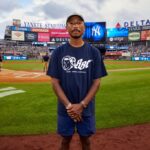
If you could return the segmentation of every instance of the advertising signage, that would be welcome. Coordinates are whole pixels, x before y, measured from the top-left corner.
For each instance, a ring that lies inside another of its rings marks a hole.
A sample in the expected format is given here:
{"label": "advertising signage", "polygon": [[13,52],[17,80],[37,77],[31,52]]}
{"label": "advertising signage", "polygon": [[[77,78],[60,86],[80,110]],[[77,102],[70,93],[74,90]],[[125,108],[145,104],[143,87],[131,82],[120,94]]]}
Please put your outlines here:
{"label": "advertising signage", "polygon": [[34,32],[49,32],[49,29],[39,28],[31,28],[31,31]]}
{"label": "advertising signage", "polygon": [[48,23],[44,24],[39,22],[23,22],[23,26],[27,27],[36,28],[48,28],[46,29],[53,28],[57,29],[60,28],[64,28],[67,26],[64,24],[54,24]]}
{"label": "advertising signage", "polygon": [[111,38],[112,36],[112,38],[115,37],[128,37],[128,29],[126,28],[108,28],[107,31],[107,38]]}
{"label": "advertising signage", "polygon": [[148,26],[143,26],[141,27],[143,31],[144,30],[150,30],[150,25]]}
{"label": "advertising signage", "polygon": [[27,27],[22,27],[14,26],[10,26],[10,29],[14,31],[31,31],[31,28]]}
{"label": "advertising signage", "polygon": [[123,46],[111,45],[106,45],[106,48],[109,50],[128,50],[129,47],[127,46]]}
{"label": "advertising signage", "polygon": [[136,21],[124,22],[124,27],[135,27],[138,26],[136,27],[141,26],[145,26],[150,25],[150,19],[145,19],[147,20],[141,19],[143,20]]}
{"label": "advertising signage", "polygon": [[25,41],[32,41],[30,42],[34,41],[37,41],[38,39],[38,33],[32,32],[25,32]]}
{"label": "advertising signage", "polygon": [[128,36],[128,40],[131,41],[140,41],[140,32],[130,32]]}
{"label": "advertising signage", "polygon": [[49,33],[38,33],[38,42],[49,42]]}
{"label": "advertising signage", "polygon": [[27,60],[27,56],[15,56],[9,55],[11,56],[4,56],[4,60]]}
{"label": "advertising signage", "polygon": [[106,39],[106,23],[104,22],[86,22],[85,25],[85,31],[83,37],[84,40],[91,42],[104,42]]}
{"label": "advertising signage", "polygon": [[150,57],[132,57],[132,61],[150,61]]}
{"label": "advertising signage", "polygon": [[141,31],[141,26],[136,26],[138,27],[130,27],[128,28],[129,32],[137,31]]}
{"label": "advertising signage", "polygon": [[127,42],[128,41],[128,37],[110,37],[112,38],[107,38],[107,42]]}
{"label": "advertising signage", "polygon": [[25,40],[24,36],[24,32],[22,31],[13,31],[12,30],[11,35],[12,40],[19,41],[24,41]]}
{"label": "advertising signage", "polygon": [[144,30],[146,31],[142,31],[141,34],[141,40],[150,40],[150,30]]}
{"label": "advertising signage", "polygon": [[66,29],[50,29],[49,31],[50,37],[52,37],[57,38],[55,37],[60,38],[69,38],[70,37]]}
{"label": "advertising signage", "polygon": [[131,27],[128,28],[129,32],[138,31],[146,30],[150,30],[150,25],[146,25],[148,26],[143,26]]}
{"label": "advertising signage", "polygon": [[67,42],[68,41],[70,36],[69,35],[69,34],[66,29],[51,29],[49,30],[50,40],[52,42]]}
{"label": "advertising signage", "polygon": [[53,42],[68,42],[69,40],[70,39],[66,37],[66,38],[61,37],[63,38],[59,37],[50,37],[50,41]]}

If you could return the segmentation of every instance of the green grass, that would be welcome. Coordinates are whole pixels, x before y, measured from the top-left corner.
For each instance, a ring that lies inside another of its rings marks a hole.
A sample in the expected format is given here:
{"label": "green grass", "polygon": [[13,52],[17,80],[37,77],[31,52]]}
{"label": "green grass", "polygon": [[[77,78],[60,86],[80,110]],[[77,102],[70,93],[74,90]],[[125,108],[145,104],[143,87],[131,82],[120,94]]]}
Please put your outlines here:
{"label": "green grass", "polygon": [[28,61],[21,60],[17,60],[15,61],[4,61],[3,66],[3,68],[13,70],[24,70],[37,71],[41,71],[43,70],[43,66],[44,66],[41,60],[26,60]]}
{"label": "green grass", "polygon": [[112,60],[114,61],[110,60],[106,60],[105,62],[107,69],[120,69],[135,68],[141,68],[150,67],[150,62],[138,61],[122,61],[114,60],[116,61]]}
{"label": "green grass", "polygon": [[[16,70],[27,70],[36,71],[34,70],[42,71],[43,69],[43,64],[41,60],[12,60],[10,61],[4,61],[3,66],[3,68],[7,69]],[[120,69],[133,68],[150,67],[150,63],[149,62],[145,62],[139,61],[140,62],[132,61],[116,61],[106,60],[105,62],[107,69]]]}
{"label": "green grass", "polygon": [[41,133],[45,133],[56,130],[56,99],[52,90],[49,83],[35,83],[33,84],[27,83],[25,84],[2,84],[1,83],[0,88],[13,86],[17,89],[21,89],[26,91],[25,93],[21,93],[16,95],[7,96],[7,97],[0,98],[0,134],[26,134],[33,133],[31,134]]}
{"label": "green grass", "polygon": [[[109,75],[102,79],[102,83],[101,88],[96,97],[96,125],[97,129],[104,128],[108,128],[122,126],[137,124],[142,123],[150,122],[150,104],[149,100],[150,96],[150,70],[135,70],[133,71],[126,71],[112,72],[108,71]],[[15,87],[15,88],[24,90],[27,92],[0,98],[0,135],[33,134],[43,134],[56,131],[56,106],[57,104],[56,97],[53,92],[50,83],[43,83],[0,83],[0,88],[9,87]],[[109,65],[106,66],[109,67]]]}
{"label": "green grass", "polygon": [[115,72],[109,72],[109,76],[103,79],[102,81],[102,85],[101,90],[97,93],[96,108],[97,128],[104,128],[120,126],[150,122],[150,110],[149,112],[150,105],[149,101],[150,95],[150,75],[150,70],[147,70],[143,71],[137,71]]}

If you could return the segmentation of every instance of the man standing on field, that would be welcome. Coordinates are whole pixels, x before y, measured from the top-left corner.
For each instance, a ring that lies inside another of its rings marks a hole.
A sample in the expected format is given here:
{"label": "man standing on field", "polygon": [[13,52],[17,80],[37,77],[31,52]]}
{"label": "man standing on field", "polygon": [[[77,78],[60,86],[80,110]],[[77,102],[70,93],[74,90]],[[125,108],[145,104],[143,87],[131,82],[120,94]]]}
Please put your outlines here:
{"label": "man standing on field", "polygon": [[95,133],[95,95],[99,88],[100,84],[100,78],[107,74],[105,69],[101,55],[99,51],[94,47],[83,41],[82,36],[85,30],[84,20],[83,17],[77,14],[73,14],[67,18],[66,23],[66,27],[68,32],[70,36],[70,41],[67,43],[57,48],[53,53],[51,57],[47,74],[51,77],[52,85],[56,95],[58,98],[58,122],[57,126],[58,133],[62,136],[62,140],[60,150],[69,150],[69,146],[73,135],[76,130],[79,135],[82,146],[82,150],[91,150],[89,137]]}
{"label": "man standing on field", "polygon": [[0,71],[2,71],[2,67],[3,57],[1,53],[0,54]]}

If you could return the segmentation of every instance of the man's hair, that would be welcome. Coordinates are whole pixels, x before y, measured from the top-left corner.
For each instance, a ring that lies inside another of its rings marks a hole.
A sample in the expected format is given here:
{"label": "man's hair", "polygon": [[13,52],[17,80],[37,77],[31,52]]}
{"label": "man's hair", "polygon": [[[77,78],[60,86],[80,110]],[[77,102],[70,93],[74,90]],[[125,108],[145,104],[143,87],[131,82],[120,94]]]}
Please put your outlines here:
{"label": "man's hair", "polygon": [[79,14],[73,14],[69,16],[68,17],[66,21],[66,24],[70,21],[72,17],[77,16],[79,19],[80,17],[80,20],[84,22],[84,18]]}

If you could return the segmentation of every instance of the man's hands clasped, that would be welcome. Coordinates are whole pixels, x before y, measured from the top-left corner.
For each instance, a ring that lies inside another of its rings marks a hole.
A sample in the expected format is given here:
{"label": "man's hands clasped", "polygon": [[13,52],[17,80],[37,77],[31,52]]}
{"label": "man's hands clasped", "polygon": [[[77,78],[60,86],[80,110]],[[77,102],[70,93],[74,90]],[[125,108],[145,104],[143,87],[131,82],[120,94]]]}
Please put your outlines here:
{"label": "man's hands clasped", "polygon": [[78,122],[82,121],[82,115],[83,107],[81,103],[77,104],[70,104],[72,103],[68,104],[68,106],[66,107],[68,115],[76,122]]}

